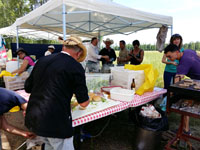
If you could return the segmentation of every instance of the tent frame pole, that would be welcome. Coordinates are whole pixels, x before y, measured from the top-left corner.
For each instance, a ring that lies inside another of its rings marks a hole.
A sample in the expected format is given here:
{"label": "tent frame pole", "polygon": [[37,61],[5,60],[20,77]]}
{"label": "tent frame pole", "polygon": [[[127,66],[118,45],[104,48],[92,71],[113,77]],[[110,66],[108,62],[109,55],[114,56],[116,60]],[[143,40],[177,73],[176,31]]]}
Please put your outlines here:
{"label": "tent frame pole", "polygon": [[100,50],[101,40],[101,32],[99,30],[98,35],[98,41],[99,39],[98,46]]}
{"label": "tent frame pole", "polygon": [[19,46],[19,27],[17,25],[16,30],[16,47],[18,50]]}
{"label": "tent frame pole", "polygon": [[[16,35],[17,33],[16,38],[16,51],[19,47],[19,27],[17,25],[16,30]],[[19,56],[17,54],[17,60],[18,64],[17,65],[19,70],[20,65],[19,62]]]}
{"label": "tent frame pole", "polygon": [[63,23],[63,39],[66,40],[66,7],[64,3],[63,5],[63,10],[62,8],[63,13],[62,11]]}
{"label": "tent frame pole", "polygon": [[171,37],[173,34],[173,25],[171,25]]}

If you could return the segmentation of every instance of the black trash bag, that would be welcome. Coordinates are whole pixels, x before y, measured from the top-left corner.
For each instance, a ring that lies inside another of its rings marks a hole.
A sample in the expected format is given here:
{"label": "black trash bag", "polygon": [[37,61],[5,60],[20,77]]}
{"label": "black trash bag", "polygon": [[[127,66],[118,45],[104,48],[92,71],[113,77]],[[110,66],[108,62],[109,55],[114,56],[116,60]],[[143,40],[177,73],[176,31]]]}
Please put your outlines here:
{"label": "black trash bag", "polygon": [[138,114],[137,121],[138,126],[144,129],[152,131],[165,131],[169,129],[168,119],[165,113],[166,112],[164,112],[160,109],[156,108],[156,110],[160,113],[162,117],[160,118],[150,118],[142,116],[140,113]]}

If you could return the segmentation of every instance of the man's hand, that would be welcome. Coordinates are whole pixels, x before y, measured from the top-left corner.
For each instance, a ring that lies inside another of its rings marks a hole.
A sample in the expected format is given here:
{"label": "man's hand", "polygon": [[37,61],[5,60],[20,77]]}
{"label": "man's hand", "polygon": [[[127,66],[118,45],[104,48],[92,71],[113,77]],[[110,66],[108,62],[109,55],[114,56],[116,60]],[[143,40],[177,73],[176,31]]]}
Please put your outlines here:
{"label": "man's hand", "polygon": [[104,58],[108,63],[109,61],[109,56],[105,55],[107,56],[102,56],[102,58]]}
{"label": "man's hand", "polygon": [[90,100],[88,100],[82,103],[80,103],[80,106],[83,108],[87,107],[89,104]]}
{"label": "man's hand", "polygon": [[35,134],[31,132],[25,131],[23,135],[25,138],[33,139],[37,136]]}

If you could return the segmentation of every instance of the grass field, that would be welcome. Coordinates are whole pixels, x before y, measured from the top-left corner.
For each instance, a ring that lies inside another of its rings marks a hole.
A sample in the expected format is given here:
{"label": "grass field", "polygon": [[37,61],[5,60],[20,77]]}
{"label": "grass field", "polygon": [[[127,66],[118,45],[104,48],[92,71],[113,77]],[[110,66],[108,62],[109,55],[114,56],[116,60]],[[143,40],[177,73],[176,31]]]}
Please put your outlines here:
{"label": "grass field", "polygon": [[157,51],[145,51],[143,63],[141,64],[152,64],[154,68],[156,68],[158,71],[159,72],[159,76],[156,82],[156,86],[160,87],[164,87],[163,80],[163,75],[165,66],[166,65],[161,62],[163,54],[164,53],[161,53]]}
{"label": "grass field", "polygon": [[[156,82],[156,86],[158,87],[162,87],[164,86],[163,81],[163,75],[165,64],[164,64],[161,62],[163,54],[164,53],[161,53],[157,51],[145,51],[144,54],[144,59],[142,64],[152,64],[154,68],[156,68],[158,70],[159,74],[159,76]],[[119,52],[120,51],[116,51],[116,55],[118,56]],[[115,63],[116,65],[116,62]]]}

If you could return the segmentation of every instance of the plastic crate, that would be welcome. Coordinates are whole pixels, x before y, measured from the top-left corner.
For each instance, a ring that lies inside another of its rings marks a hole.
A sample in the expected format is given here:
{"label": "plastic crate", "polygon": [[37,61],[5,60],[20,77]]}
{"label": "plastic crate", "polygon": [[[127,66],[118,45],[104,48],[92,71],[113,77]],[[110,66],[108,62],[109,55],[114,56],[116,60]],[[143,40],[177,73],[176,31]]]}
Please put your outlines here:
{"label": "plastic crate", "polygon": [[28,73],[24,73],[20,76],[16,76],[12,77],[8,76],[4,76],[4,80],[6,89],[13,90],[25,89],[24,88],[24,84],[26,79],[27,79],[29,75]]}

